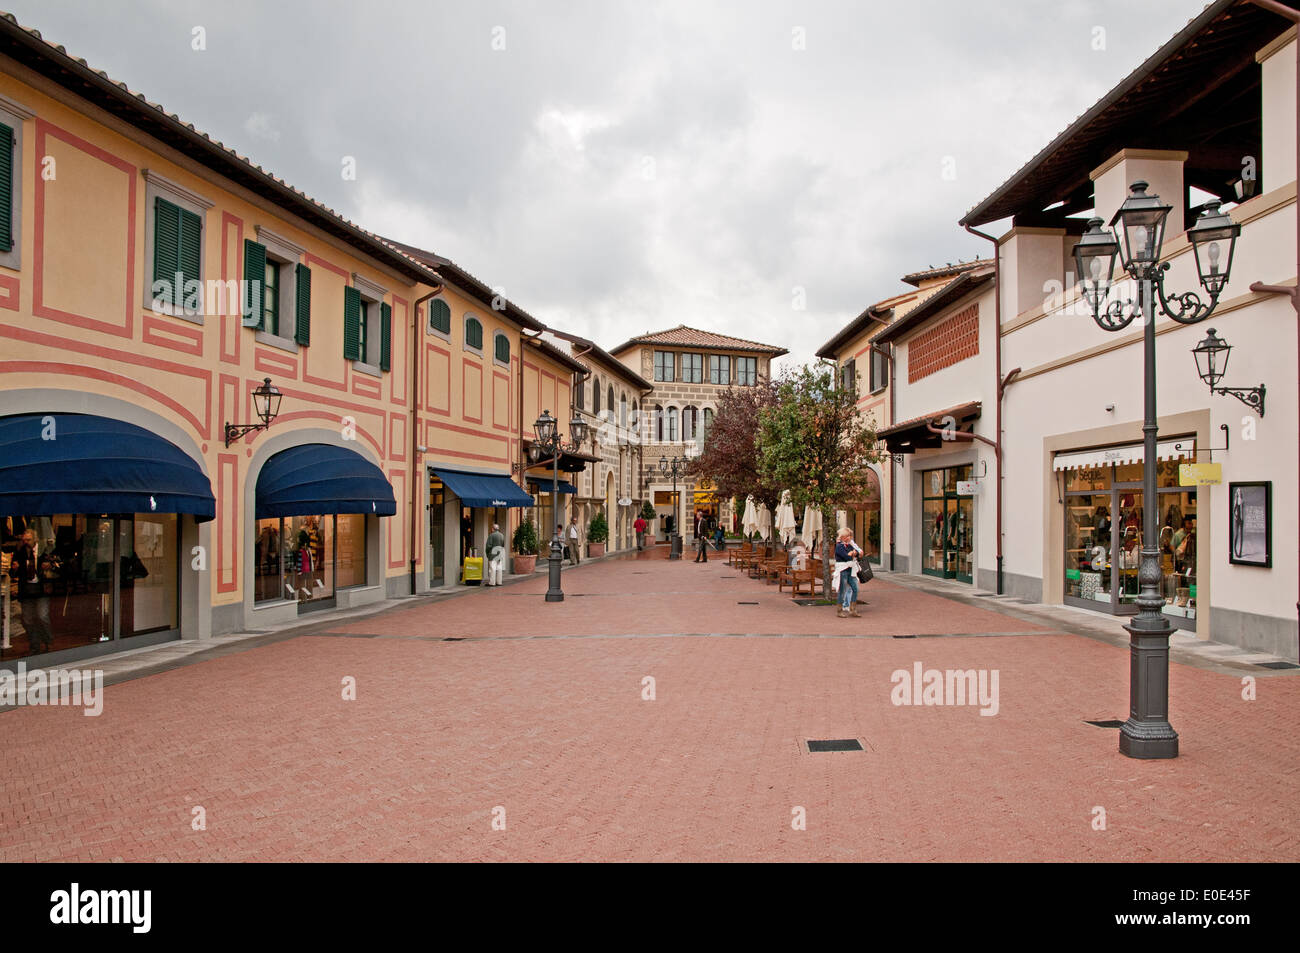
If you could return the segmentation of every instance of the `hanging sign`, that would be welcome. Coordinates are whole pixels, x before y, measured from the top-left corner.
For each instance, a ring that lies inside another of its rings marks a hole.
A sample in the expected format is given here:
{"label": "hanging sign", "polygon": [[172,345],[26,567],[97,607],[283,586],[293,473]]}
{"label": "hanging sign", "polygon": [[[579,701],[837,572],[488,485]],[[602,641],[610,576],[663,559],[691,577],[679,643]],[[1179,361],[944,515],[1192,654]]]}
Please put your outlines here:
{"label": "hanging sign", "polygon": [[1222,481],[1222,465],[1218,463],[1207,463],[1203,464],[1179,464],[1179,486],[1187,486],[1219,485]]}
{"label": "hanging sign", "polygon": [[622,497],[617,500],[618,506],[628,506],[632,505],[632,499],[627,497]]}
{"label": "hanging sign", "polygon": [[957,481],[957,494],[963,496],[971,496],[978,495],[980,486],[980,481]]}

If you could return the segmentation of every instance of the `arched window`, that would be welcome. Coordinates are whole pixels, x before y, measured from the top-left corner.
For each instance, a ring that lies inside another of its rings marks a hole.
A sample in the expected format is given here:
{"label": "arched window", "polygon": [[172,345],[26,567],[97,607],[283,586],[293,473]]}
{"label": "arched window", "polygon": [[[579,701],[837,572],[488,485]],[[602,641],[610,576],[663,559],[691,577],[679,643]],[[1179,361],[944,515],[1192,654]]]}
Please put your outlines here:
{"label": "arched window", "polygon": [[450,335],[451,317],[451,309],[445,300],[439,298],[429,301],[429,322],[430,330],[445,335]]}
{"label": "arched window", "polygon": [[594,378],[592,388],[592,414],[599,415],[601,408],[600,391],[598,378]]}
{"label": "arched window", "polygon": [[608,387],[607,394],[607,403],[606,405],[609,412],[612,416],[615,406],[614,391],[612,384]]}
{"label": "arched window", "polygon": [[510,361],[510,340],[504,333],[497,331],[494,335],[494,359],[498,362],[508,365]]}
{"label": "arched window", "polygon": [[669,407],[667,411],[667,431],[666,438],[667,442],[677,442],[679,438],[679,410],[675,407]]}
{"label": "arched window", "polygon": [[481,322],[477,319],[471,316],[467,316],[465,320],[465,347],[481,352],[483,341],[483,330]]}
{"label": "arched window", "polygon": [[575,402],[576,408],[580,410],[585,409],[585,384],[581,374],[575,375]]}
{"label": "arched window", "polygon": [[619,426],[626,429],[628,425],[628,408],[626,394],[621,394],[619,402]]}
{"label": "arched window", "polygon": [[688,406],[682,410],[681,427],[682,441],[692,441],[696,438],[697,409],[693,406]]}
{"label": "arched window", "polygon": [[654,417],[655,439],[659,442],[663,442],[665,437],[664,428],[664,413],[661,405],[656,404],[654,410]]}
{"label": "arched window", "polygon": [[703,438],[707,441],[708,434],[712,426],[714,415],[713,409],[706,407],[703,412]]}

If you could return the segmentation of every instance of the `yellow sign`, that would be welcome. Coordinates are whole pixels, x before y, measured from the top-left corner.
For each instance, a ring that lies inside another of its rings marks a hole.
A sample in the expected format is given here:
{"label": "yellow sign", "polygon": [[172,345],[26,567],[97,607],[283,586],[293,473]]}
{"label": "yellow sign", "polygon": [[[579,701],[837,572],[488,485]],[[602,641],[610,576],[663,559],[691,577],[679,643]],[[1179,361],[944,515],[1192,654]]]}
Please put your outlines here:
{"label": "yellow sign", "polygon": [[1222,481],[1222,471],[1221,464],[1215,463],[1205,464],[1179,464],[1179,482],[1181,486],[1219,485]]}

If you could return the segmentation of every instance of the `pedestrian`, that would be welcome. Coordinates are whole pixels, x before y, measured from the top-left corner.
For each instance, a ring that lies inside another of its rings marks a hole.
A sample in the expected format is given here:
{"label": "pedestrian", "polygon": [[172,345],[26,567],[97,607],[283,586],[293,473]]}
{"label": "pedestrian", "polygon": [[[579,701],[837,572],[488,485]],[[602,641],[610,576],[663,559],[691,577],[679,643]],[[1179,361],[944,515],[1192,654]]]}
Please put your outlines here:
{"label": "pedestrian", "polygon": [[839,609],[836,617],[861,617],[856,607],[858,592],[858,583],[857,574],[859,570],[857,559],[864,554],[853,540],[852,530],[846,526],[839,531],[835,548],[835,576],[838,581],[839,599]]}
{"label": "pedestrian", "polygon": [[500,586],[503,582],[505,559],[505,537],[501,532],[498,524],[492,523],[491,532],[487,539],[485,551],[489,561],[489,568],[487,582],[487,586]]}
{"label": "pedestrian", "polygon": [[724,527],[720,524],[717,524],[714,530],[714,543],[717,550],[721,551],[726,548]]}
{"label": "pedestrian", "polygon": [[639,551],[644,549],[644,538],[648,525],[646,521],[642,516],[638,515],[637,519],[634,522],[634,530],[636,535],[637,547]]}
{"label": "pedestrian", "polygon": [[576,515],[573,515],[568,527],[567,539],[568,553],[571,565],[576,566],[580,564],[580,550],[581,534],[579,529]]}
{"label": "pedestrian", "polygon": [[55,574],[56,563],[50,551],[38,553],[34,532],[30,528],[23,533],[21,546],[13,554],[10,570],[12,578],[17,579],[21,618],[28,637],[29,654],[34,655],[49,651],[52,645],[49,589],[53,588],[49,581]]}
{"label": "pedestrian", "polygon": [[707,562],[708,538],[708,525],[707,518],[703,512],[697,510],[694,529],[694,543],[697,550],[697,555],[695,562]]}

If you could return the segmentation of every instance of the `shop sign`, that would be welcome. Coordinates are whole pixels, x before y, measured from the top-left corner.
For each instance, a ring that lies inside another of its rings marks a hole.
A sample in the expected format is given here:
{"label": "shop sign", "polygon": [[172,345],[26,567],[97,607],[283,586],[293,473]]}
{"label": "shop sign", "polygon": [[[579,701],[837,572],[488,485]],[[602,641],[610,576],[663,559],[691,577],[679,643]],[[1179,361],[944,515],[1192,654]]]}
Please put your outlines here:
{"label": "shop sign", "polygon": [[979,494],[980,481],[957,481],[957,494],[963,496],[972,496]]}
{"label": "shop sign", "polygon": [[617,500],[618,506],[628,506],[632,505],[632,499],[627,497],[622,497]]}
{"label": "shop sign", "polygon": [[1179,464],[1179,485],[1184,486],[1219,485],[1222,481],[1222,466],[1218,463],[1208,463],[1204,464]]}

